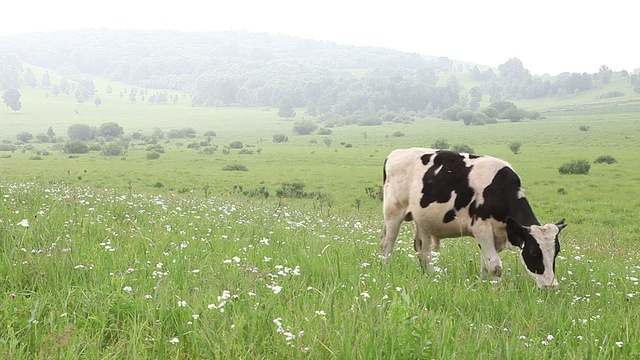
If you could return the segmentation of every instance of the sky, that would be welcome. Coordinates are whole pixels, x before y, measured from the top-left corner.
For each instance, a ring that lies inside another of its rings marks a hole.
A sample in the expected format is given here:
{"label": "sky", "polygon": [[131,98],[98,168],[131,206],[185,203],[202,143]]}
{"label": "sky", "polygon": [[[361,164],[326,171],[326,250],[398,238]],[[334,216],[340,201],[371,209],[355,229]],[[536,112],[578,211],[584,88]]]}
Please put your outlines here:
{"label": "sky", "polygon": [[26,33],[94,28],[194,31],[243,31],[279,34],[346,45],[375,46],[497,67],[511,58],[517,58],[535,75],[556,75],[562,72],[597,72],[603,64],[615,71],[640,69],[640,47],[637,38],[640,4],[637,0],[580,1],[568,0],[543,0],[529,1],[507,0],[396,0],[390,1],[332,0],[312,1],[294,0],[218,0],[206,1],[185,0],[169,2],[142,0],[111,0],[107,2],[91,2],[76,0],[22,0],[3,3],[0,19],[0,37]]}

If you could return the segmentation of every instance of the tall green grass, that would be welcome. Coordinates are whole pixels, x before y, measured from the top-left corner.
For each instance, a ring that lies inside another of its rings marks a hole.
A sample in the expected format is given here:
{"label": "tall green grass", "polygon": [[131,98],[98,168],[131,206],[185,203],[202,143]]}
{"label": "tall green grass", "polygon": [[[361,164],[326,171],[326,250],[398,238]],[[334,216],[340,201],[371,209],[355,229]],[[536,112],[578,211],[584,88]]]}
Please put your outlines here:
{"label": "tall green grass", "polygon": [[378,257],[379,219],[369,214],[333,215],[274,201],[241,202],[229,199],[133,194],[76,186],[3,183],[0,188],[2,229],[0,256],[4,294],[0,303],[0,321],[5,333],[0,343],[0,353],[9,358],[363,358],[528,358],[532,356],[574,358],[631,358],[640,354],[637,303],[639,298],[637,248],[633,242],[593,238],[577,224],[567,229],[558,263],[561,288],[555,292],[538,291],[513,252],[502,253],[506,272],[500,284],[480,280],[477,247],[470,238],[446,241],[434,260],[434,271],[423,275],[411,247],[412,227],[404,227],[390,263],[385,267]]}

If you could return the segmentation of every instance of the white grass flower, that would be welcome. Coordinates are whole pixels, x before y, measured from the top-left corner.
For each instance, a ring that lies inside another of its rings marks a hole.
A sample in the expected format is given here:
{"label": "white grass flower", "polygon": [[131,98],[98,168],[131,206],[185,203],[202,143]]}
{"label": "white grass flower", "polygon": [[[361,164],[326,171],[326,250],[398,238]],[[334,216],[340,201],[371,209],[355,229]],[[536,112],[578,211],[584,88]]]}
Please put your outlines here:
{"label": "white grass flower", "polygon": [[178,338],[176,337],[172,338],[170,341],[169,339],[169,343],[174,344],[178,343],[180,342]]}
{"label": "white grass flower", "polygon": [[622,341],[619,341],[615,342],[616,346],[618,346],[620,349],[623,345],[623,342]]}
{"label": "white grass flower", "polygon": [[178,301],[177,305],[179,306],[177,307],[186,307],[187,305],[186,301]]}
{"label": "white grass flower", "polygon": [[29,227],[29,223],[28,219],[22,219],[21,221],[16,224],[23,227]]}
{"label": "white grass flower", "polygon": [[131,292],[132,291],[132,287],[130,286],[126,286],[122,289],[127,292]]}

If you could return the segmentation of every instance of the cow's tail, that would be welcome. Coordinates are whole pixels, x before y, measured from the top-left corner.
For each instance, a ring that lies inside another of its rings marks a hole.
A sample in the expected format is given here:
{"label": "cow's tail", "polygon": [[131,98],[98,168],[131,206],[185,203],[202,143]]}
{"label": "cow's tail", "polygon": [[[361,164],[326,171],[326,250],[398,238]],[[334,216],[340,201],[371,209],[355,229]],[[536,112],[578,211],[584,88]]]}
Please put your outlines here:
{"label": "cow's tail", "polygon": [[387,176],[386,166],[387,164],[388,158],[386,158],[384,162],[383,169],[383,187],[386,182]]}

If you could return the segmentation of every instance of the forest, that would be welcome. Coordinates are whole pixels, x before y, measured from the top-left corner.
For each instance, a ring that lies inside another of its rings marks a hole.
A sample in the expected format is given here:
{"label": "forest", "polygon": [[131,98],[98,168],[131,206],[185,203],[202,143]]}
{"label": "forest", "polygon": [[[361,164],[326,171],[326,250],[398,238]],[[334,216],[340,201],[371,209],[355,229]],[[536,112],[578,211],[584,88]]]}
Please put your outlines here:
{"label": "forest", "polygon": [[[297,108],[304,108],[312,116],[328,115],[349,116],[354,114],[420,112],[428,115],[441,114],[448,109],[477,112],[483,99],[495,102],[534,98],[559,97],[581,92],[608,83],[614,77],[626,77],[640,93],[638,74],[624,70],[615,71],[604,65],[595,73],[563,73],[556,76],[533,76],[518,58],[507,59],[497,68],[459,62],[445,57],[437,58],[383,48],[346,46],[285,36],[243,32],[188,33],[169,31],[137,31],[100,29],[30,34],[0,38],[0,90],[17,89],[21,86],[48,86],[49,79],[37,79],[28,69],[29,65],[52,69],[63,78],[60,84],[53,84],[53,91],[69,93],[73,88],[79,101],[89,100],[95,91],[88,76],[102,77],[132,84],[131,93],[120,95],[134,98],[139,89],[156,89],[162,101],[178,99],[164,99],[162,90],[181,91],[189,95],[192,106],[281,106],[283,102]],[[462,73],[481,85],[465,88],[458,77]],[[147,96],[147,101],[157,101],[157,96]]]}

